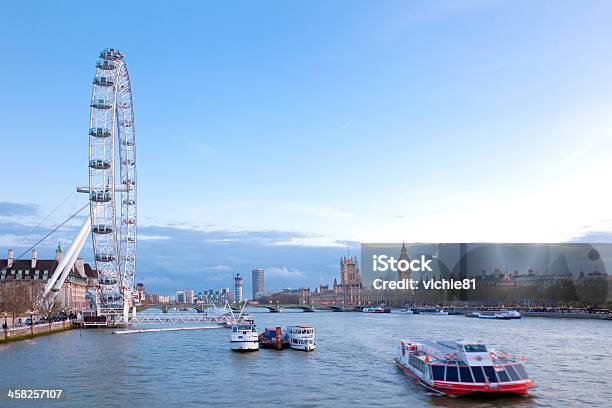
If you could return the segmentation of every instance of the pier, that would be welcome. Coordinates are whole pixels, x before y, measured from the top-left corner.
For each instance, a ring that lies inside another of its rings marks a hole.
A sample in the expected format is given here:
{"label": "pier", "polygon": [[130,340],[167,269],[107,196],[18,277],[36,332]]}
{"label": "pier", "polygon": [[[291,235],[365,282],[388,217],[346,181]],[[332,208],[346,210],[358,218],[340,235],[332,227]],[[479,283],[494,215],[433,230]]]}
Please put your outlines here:
{"label": "pier", "polygon": [[196,330],[200,330],[215,329],[223,328],[223,326],[198,326],[194,327],[190,327],[168,328],[158,328],[140,329],[136,329],[122,330],[114,331],[113,334],[133,334],[140,333],[163,332],[186,331]]}

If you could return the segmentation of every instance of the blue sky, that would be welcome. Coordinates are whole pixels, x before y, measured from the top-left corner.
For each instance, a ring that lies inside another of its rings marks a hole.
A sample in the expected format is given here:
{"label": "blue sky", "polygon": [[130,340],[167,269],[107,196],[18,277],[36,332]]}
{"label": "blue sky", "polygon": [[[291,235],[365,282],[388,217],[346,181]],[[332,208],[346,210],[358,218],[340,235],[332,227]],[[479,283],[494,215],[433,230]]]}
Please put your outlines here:
{"label": "blue sky", "polygon": [[[605,236],[611,227],[609,177],[611,173],[612,87],[612,4],[605,2],[378,1],[290,2],[124,2],[114,16],[102,16],[98,6],[69,2],[6,3],[0,16],[3,57],[0,72],[5,79],[0,104],[3,170],[0,213],[0,250],[15,245],[86,177],[88,105],[97,54],[105,46],[124,50],[132,78],[137,124],[140,240],[139,277],[150,287],[164,292],[187,285],[198,288],[217,284],[219,277],[261,266],[270,270],[269,288],[316,284],[337,274],[338,257],[358,248],[356,242],[451,242],[456,241],[553,242]],[[45,221],[39,232],[59,221],[84,199],[78,196]],[[19,203],[31,212],[14,214]]]}

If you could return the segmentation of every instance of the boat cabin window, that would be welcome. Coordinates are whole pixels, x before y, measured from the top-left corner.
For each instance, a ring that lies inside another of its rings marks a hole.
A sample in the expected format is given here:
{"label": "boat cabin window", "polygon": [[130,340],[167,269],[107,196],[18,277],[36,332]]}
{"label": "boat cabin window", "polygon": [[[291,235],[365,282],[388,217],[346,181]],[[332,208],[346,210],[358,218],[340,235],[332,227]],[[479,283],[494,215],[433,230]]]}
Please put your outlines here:
{"label": "boat cabin window", "polygon": [[510,378],[512,381],[516,381],[520,380],[520,376],[518,374],[511,365],[507,365],[506,367],[505,365],[506,371],[510,377]]}
{"label": "boat cabin window", "polygon": [[459,381],[458,374],[458,368],[455,366],[447,366],[446,369],[446,381],[457,382]]}
{"label": "boat cabin window", "polygon": [[478,344],[468,344],[463,346],[466,352],[487,352],[486,345]]}
{"label": "boat cabin window", "polygon": [[471,367],[475,382],[480,383],[484,383],[485,381],[485,377],[481,366],[475,366]]}
{"label": "boat cabin window", "polygon": [[501,370],[499,369],[494,370],[496,371],[499,378],[500,382],[509,382],[510,380],[508,375],[505,370],[503,366],[501,366]]}
{"label": "boat cabin window", "polygon": [[515,367],[514,368],[520,377],[520,378],[524,379],[528,379],[528,376],[522,364],[517,364],[513,366]]}
{"label": "boat cabin window", "polygon": [[489,382],[498,382],[498,380],[494,369],[493,366],[484,366],[483,368],[485,375],[487,378]]}
{"label": "boat cabin window", "polygon": [[459,368],[461,380],[461,382],[467,382],[471,383],[474,382],[472,378],[472,375],[469,367],[465,366],[460,366]]}
{"label": "boat cabin window", "polygon": [[444,375],[445,367],[441,365],[433,365],[431,366],[432,370],[432,375],[434,380],[444,381]]}

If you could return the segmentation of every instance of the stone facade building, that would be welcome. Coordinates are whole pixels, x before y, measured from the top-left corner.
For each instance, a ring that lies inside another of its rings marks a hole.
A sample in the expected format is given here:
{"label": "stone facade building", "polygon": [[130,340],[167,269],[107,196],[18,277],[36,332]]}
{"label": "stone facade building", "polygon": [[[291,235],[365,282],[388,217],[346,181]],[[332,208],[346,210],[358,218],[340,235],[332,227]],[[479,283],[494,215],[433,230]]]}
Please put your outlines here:
{"label": "stone facade building", "polygon": [[[0,287],[28,286],[31,299],[36,298],[42,291],[45,285],[63,258],[62,246],[58,244],[55,254],[55,259],[39,259],[36,249],[32,250],[31,259],[15,259],[13,250],[9,248],[7,258],[0,260]],[[78,312],[90,307],[87,299],[88,283],[92,283],[91,279],[95,280],[95,273],[89,265],[82,258],[78,258],[57,295],[56,301],[60,302],[60,307],[69,311]]]}
{"label": "stone facade building", "polygon": [[363,285],[358,263],[357,257],[342,257],[340,260],[340,284],[335,278],[331,289],[326,285],[321,284],[315,291],[310,293],[310,303],[322,305],[361,305],[361,294],[363,289]]}

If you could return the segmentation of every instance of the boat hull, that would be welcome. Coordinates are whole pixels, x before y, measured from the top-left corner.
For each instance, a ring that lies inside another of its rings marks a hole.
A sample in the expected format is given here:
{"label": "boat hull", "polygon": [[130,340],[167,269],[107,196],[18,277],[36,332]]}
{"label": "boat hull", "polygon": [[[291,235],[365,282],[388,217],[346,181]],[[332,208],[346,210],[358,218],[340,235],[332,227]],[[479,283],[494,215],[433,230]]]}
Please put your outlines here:
{"label": "boat hull", "polygon": [[289,346],[290,348],[295,350],[309,352],[314,351],[316,350],[316,346],[311,344],[305,345],[298,345],[290,344]]}
{"label": "boat hull", "polygon": [[252,342],[254,341],[231,341],[230,343],[230,347],[232,351],[241,352],[247,352],[258,351],[259,349],[259,343],[258,341]]}
{"label": "boat hull", "polygon": [[412,378],[422,386],[431,391],[439,394],[453,396],[460,396],[474,394],[514,394],[521,395],[528,394],[529,389],[535,386],[534,380],[526,380],[520,383],[511,383],[507,384],[499,383],[477,384],[459,383],[450,383],[442,381],[434,381],[432,385],[424,381],[407,367],[400,361],[395,358],[395,363],[401,370]]}

